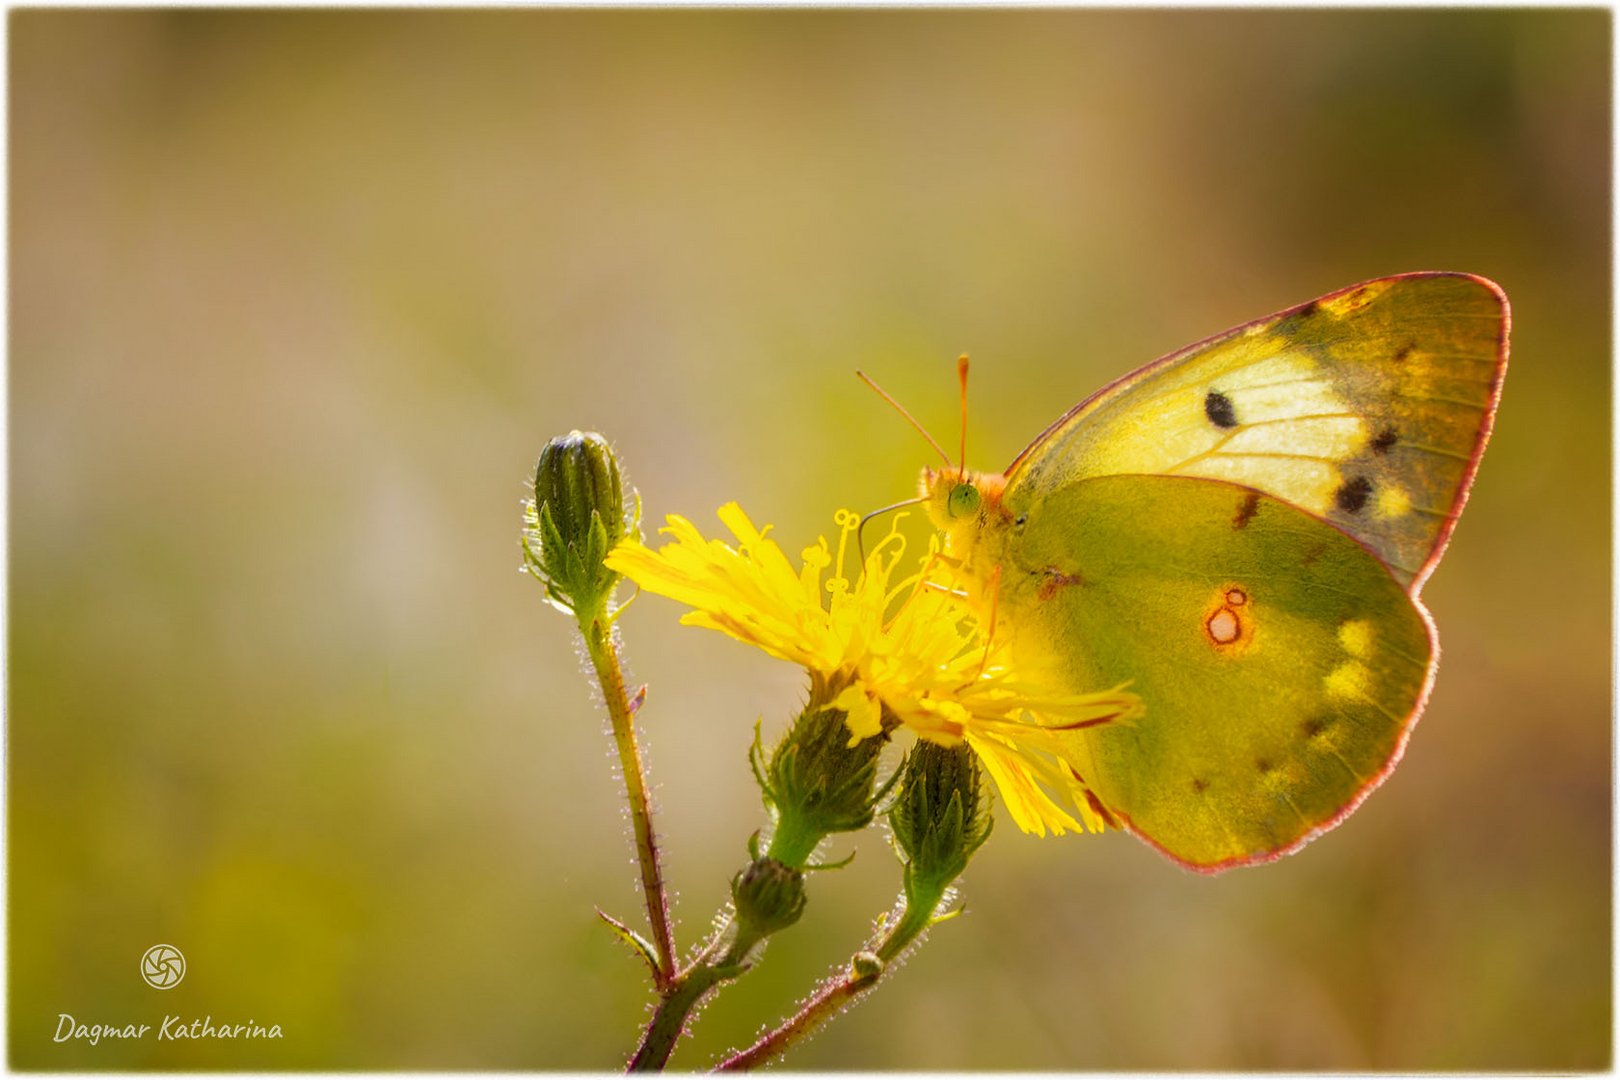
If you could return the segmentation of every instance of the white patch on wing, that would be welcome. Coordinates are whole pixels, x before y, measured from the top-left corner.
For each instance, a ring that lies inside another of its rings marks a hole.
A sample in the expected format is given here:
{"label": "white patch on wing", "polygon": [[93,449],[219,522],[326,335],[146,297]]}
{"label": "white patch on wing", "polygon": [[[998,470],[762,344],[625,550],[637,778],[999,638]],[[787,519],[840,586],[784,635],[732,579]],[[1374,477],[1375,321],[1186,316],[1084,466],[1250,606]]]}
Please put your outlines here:
{"label": "white patch on wing", "polygon": [[[1214,372],[1217,384],[1214,388],[1230,394],[1234,391],[1288,383],[1314,378],[1318,369],[1309,357],[1300,353],[1279,352],[1241,365],[1224,364]],[[1264,347],[1257,346],[1256,351]]]}
{"label": "white patch on wing", "polygon": [[1349,405],[1335,392],[1330,381],[1319,379],[1298,379],[1294,381],[1224,391],[1233,402],[1235,416],[1240,426],[1299,417],[1350,413]]}
{"label": "white patch on wing", "polygon": [[1336,490],[1341,482],[1337,468],[1329,462],[1297,457],[1243,457],[1212,454],[1177,470],[1178,474],[1224,480],[1263,490],[1314,513],[1325,514]]}
{"label": "white patch on wing", "polygon": [[1222,453],[1256,453],[1295,454],[1343,461],[1355,454],[1365,441],[1364,424],[1357,416],[1339,416],[1316,416],[1304,419],[1275,422],[1237,430],[1217,452]]}
{"label": "white patch on wing", "polygon": [[1366,425],[1306,353],[1285,351],[1218,375],[1210,387],[1230,400],[1237,427],[1223,432],[1202,416],[1204,432],[1217,436],[1170,468],[1173,473],[1227,480],[1264,490],[1315,513],[1326,514],[1343,479],[1335,465],[1360,451],[1367,438]]}
{"label": "white patch on wing", "polygon": [[1210,452],[1226,434],[1210,424],[1205,414],[1205,393],[1201,387],[1186,387],[1142,403],[1118,424],[1119,435],[1097,449],[1094,468],[1098,473],[1171,472],[1176,463]]}
{"label": "white patch on wing", "polygon": [[[1317,514],[1326,515],[1343,480],[1336,466],[1364,449],[1368,433],[1365,423],[1337,391],[1331,375],[1306,352],[1269,333],[1249,334],[1222,350],[1166,377],[1153,394],[1139,393],[1112,404],[1109,436],[1090,445],[1083,471],[1090,475],[1141,472],[1203,477],[1234,482],[1262,490]],[[1209,413],[1210,394],[1221,394],[1231,406],[1232,427],[1222,427]]]}

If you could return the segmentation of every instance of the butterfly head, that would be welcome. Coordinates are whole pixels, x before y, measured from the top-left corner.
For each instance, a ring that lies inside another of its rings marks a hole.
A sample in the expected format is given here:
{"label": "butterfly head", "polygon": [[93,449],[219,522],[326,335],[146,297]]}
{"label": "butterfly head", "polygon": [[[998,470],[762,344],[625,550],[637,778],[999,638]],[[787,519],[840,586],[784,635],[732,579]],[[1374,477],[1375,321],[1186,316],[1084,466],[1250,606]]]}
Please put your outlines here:
{"label": "butterfly head", "polygon": [[858,377],[901,414],[924,438],[943,460],[944,468],[927,467],[923,470],[918,498],[898,505],[920,502],[926,506],[932,523],[947,536],[947,548],[960,554],[970,551],[987,524],[1008,517],[999,504],[1006,482],[1005,475],[976,473],[966,469],[967,395],[968,356],[962,355],[956,363],[961,392],[962,431],[959,464],[953,464],[950,456],[908,411],[864,373],[857,372]]}
{"label": "butterfly head", "polygon": [[921,497],[936,528],[952,536],[966,528],[978,528],[999,509],[1000,496],[1005,482],[1002,476],[972,472],[951,467],[942,469],[924,468],[921,480]]}

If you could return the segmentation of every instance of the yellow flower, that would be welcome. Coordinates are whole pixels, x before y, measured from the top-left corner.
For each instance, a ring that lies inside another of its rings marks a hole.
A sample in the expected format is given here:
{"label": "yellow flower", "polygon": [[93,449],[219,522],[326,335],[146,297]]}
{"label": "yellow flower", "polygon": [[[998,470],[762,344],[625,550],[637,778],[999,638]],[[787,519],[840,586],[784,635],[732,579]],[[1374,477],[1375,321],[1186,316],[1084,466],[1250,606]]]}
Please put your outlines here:
{"label": "yellow flower", "polygon": [[[917,573],[893,581],[906,543],[893,528],[871,553],[852,582],[844,567],[858,516],[844,510],[835,518],[840,528],[836,557],[824,537],[802,552],[800,568],[732,502],[717,513],[738,546],[704,538],[688,520],[672,514],[663,532],[673,539],[655,551],[629,539],[612,550],[605,565],[644,588],[691,606],[682,623],[715,629],[809,670],[824,685],[841,688],[826,706],[844,711],[852,743],[880,732],[885,711],[921,737],[948,746],[966,742],[983,762],[1018,827],[1038,835],[1104,828],[1081,783],[1085,761],[1083,728],[1128,720],[1142,712],[1138,698],[1120,688],[1093,694],[1052,693],[1021,678],[998,641],[987,643],[979,623],[953,593],[956,582],[932,549]],[[1078,816],[1078,821],[1054,797],[1054,791]]]}

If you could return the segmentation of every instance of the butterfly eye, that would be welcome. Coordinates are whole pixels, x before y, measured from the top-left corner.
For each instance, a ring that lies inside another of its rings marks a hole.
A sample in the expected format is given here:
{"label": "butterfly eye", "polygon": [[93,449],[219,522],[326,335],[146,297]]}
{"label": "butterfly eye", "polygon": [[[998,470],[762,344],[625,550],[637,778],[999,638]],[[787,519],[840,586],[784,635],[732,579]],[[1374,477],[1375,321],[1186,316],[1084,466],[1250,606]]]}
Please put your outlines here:
{"label": "butterfly eye", "polygon": [[953,518],[966,517],[976,512],[980,503],[980,494],[973,484],[964,482],[954,486],[948,497],[948,513]]}

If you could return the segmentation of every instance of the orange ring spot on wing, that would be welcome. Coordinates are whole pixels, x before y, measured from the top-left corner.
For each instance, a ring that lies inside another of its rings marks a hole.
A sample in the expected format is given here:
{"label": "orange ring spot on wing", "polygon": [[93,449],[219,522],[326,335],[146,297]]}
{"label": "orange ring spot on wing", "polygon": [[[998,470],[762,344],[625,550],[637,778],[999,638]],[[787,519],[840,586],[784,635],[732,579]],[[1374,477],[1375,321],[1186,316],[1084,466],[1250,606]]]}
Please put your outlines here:
{"label": "orange ring spot on wing", "polygon": [[1207,609],[1202,622],[1202,629],[1207,642],[1219,651],[1224,652],[1245,647],[1252,638],[1254,626],[1252,610],[1244,610],[1250,601],[1247,591],[1242,586],[1226,586],[1218,592],[1211,608]]}

